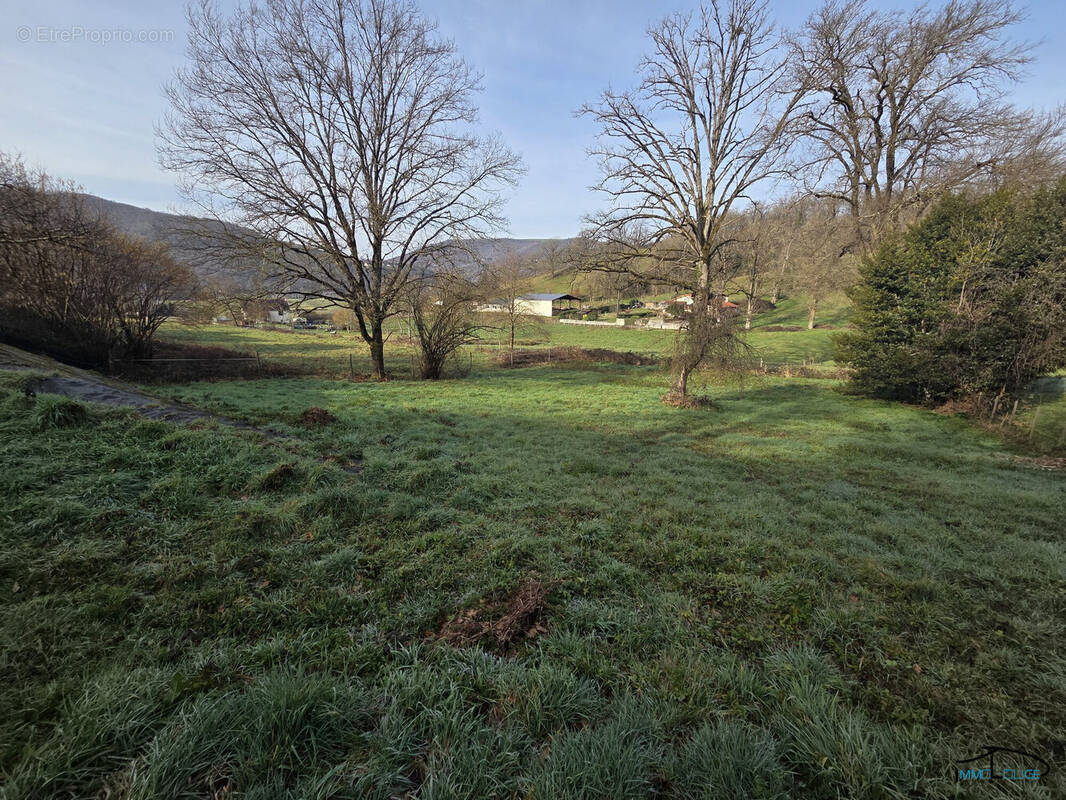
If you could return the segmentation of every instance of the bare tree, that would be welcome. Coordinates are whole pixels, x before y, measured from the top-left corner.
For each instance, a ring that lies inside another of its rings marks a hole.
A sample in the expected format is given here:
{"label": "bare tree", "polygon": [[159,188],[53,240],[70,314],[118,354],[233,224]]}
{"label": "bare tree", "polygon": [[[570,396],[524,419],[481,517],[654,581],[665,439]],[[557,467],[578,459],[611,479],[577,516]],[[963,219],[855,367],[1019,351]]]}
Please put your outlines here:
{"label": "bare tree", "polygon": [[851,248],[852,238],[851,221],[839,202],[832,198],[806,197],[792,202],[791,221],[799,232],[790,251],[791,268],[788,277],[789,286],[805,298],[808,313],[807,328],[813,329],[820,304],[826,297],[851,285],[857,276],[857,264],[859,257]]}
{"label": "bare tree", "polygon": [[720,257],[730,240],[724,229],[729,213],[745,203],[757,185],[779,174],[792,141],[788,129],[801,92],[782,93],[783,60],[764,0],[713,0],[694,13],[669,16],[649,31],[653,50],[640,62],[641,81],[636,89],[626,92],[605,91],[598,103],[581,109],[600,123],[599,144],[591,151],[601,162],[603,177],[597,188],[611,199],[611,207],[592,219],[594,238],[600,243],[593,268],[629,272],[652,283],[672,283],[693,290],[695,300],[689,335],[699,335],[705,340],[688,349],[679,362],[672,394],[684,398],[690,373],[707,357],[728,358],[736,350],[729,336],[721,335],[729,323],[711,303],[712,287],[722,284],[722,273],[734,266]]}
{"label": "bare tree", "polygon": [[1028,45],[1002,41],[1003,34],[1022,17],[1008,0],[950,0],[937,9],[923,4],[908,13],[870,9],[866,0],[830,1],[810,17],[792,45],[795,83],[810,88],[801,121],[812,150],[814,192],[845,204],[853,219],[853,247],[868,253],[884,233],[909,223],[941,193],[976,179],[1011,170],[1013,165],[1045,164],[1049,173],[1062,166],[1063,113],[1044,114],[1018,110],[1005,101],[1006,93],[1030,58]]}
{"label": "bare tree", "polygon": [[190,270],[172,260],[166,246],[119,235],[107,222],[91,211],[71,184],[53,179],[43,172],[28,172],[19,161],[0,154],[0,332],[24,345],[97,366],[112,356],[143,357],[150,355],[155,331],[172,314],[174,301],[189,296],[194,281]]}
{"label": "bare tree", "polygon": [[514,254],[510,254],[486,267],[482,274],[482,278],[489,306],[493,309],[492,314],[498,317],[499,324],[508,338],[508,351],[512,364],[517,331],[532,325],[535,319],[529,312],[529,305],[523,298],[531,289],[536,267]]}
{"label": "bare tree", "polygon": [[161,325],[174,314],[175,302],[193,296],[195,280],[190,270],[172,257],[166,244],[121,236],[113,236],[100,269],[113,276],[115,291],[109,295],[110,310],[118,330],[116,345],[125,356],[133,358],[148,358],[152,356],[155,335]]}
{"label": "bare tree", "polygon": [[759,295],[763,288],[774,258],[774,248],[777,243],[776,232],[773,219],[764,205],[753,203],[750,209],[736,221],[737,230],[734,248],[738,259],[742,265],[740,270],[739,293],[745,297],[744,320],[744,330],[750,330],[755,312],[760,300]]}
{"label": "bare tree", "polygon": [[186,190],[221,218],[234,218],[258,234],[255,238],[235,237],[234,246],[255,248],[292,295],[322,299],[351,308],[370,353],[376,377],[385,379],[383,325],[397,312],[425,263],[466,238],[485,236],[502,226],[500,192],[518,179],[519,160],[496,139],[479,138],[469,131],[477,116],[473,99],[480,79],[410,2],[384,0],[266,0],[263,6],[251,1],[226,18],[210,0],[204,0],[190,11],[189,67],[179,71],[167,92],[172,108],[160,132],[162,162],[187,176]]}
{"label": "bare tree", "polygon": [[478,341],[483,327],[476,317],[475,306],[484,297],[479,287],[467,277],[459,272],[438,271],[413,285],[409,300],[410,317],[420,348],[420,374],[423,379],[437,380],[442,377],[448,359],[464,345]]}

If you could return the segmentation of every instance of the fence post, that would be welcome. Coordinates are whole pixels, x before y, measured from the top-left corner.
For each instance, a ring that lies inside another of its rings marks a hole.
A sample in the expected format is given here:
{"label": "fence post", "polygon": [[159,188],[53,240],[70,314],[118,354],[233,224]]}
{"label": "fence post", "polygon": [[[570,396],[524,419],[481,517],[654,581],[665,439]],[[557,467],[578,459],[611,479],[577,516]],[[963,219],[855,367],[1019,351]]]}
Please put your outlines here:
{"label": "fence post", "polygon": [[255,354],[257,365],[257,374],[260,378],[262,374],[261,366],[261,362],[260,357],[258,349]]}
{"label": "fence post", "polygon": [[1027,438],[1031,440],[1034,433],[1038,418],[1040,409],[1040,405],[1036,405],[1034,411],[1033,419],[1030,428],[1029,433]]}
{"label": "fence post", "polygon": [[354,368],[352,355],[353,354],[349,353],[349,373],[350,379],[354,380]]}

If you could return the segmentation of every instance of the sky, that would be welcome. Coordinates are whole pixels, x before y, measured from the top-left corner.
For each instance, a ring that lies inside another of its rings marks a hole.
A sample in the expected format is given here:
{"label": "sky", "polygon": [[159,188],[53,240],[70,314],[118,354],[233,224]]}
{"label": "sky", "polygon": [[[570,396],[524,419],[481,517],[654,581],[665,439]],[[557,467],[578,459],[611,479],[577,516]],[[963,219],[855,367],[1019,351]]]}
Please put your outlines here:
{"label": "sky", "polygon": [[[117,0],[0,0],[0,149],[106,198],[162,211],[185,210],[172,175],[159,167],[153,128],[167,110],[161,88],[184,62],[186,26],[182,2]],[[692,8],[696,0],[421,0],[421,8],[456,45],[462,56],[485,76],[479,102],[483,131],[496,131],[523,158],[527,172],[505,206],[513,237],[562,237],[574,235],[582,228],[582,217],[602,206],[603,198],[590,190],[597,178],[596,165],[585,154],[597,133],[593,121],[573,114],[584,103],[594,101],[605,88],[625,89],[634,84],[636,63],[646,48],[647,26],[668,13]],[[1035,42],[1033,65],[1013,96],[1017,105],[1050,108],[1066,101],[1066,26],[1062,26],[1063,0],[1046,0],[1028,5],[1028,20],[1014,29],[1015,39]],[[819,3],[814,0],[770,0],[774,16],[783,27],[796,27]],[[905,0],[875,6],[910,7]]]}

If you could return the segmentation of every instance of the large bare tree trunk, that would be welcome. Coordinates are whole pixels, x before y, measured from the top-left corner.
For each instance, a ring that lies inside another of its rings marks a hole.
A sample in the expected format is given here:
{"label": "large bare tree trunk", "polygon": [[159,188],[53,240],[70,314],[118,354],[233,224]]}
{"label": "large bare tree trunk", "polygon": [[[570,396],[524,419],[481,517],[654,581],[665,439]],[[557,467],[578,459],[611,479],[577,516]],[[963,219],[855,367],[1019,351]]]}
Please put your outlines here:
{"label": "large bare tree trunk", "polygon": [[383,381],[387,380],[387,376],[384,363],[384,342],[382,324],[379,320],[371,324],[370,337],[368,342],[374,378],[379,381]]}
{"label": "large bare tree trunk", "polygon": [[679,398],[683,398],[687,396],[687,383],[689,375],[689,369],[687,365],[682,365],[675,381],[672,387],[671,394]]}
{"label": "large bare tree trunk", "polygon": [[810,330],[814,329],[817,306],[817,302],[813,302],[808,305],[808,318],[807,329]]}
{"label": "large bare tree trunk", "polygon": [[756,297],[759,287],[759,280],[757,272],[753,270],[750,275],[747,295],[747,299],[744,330],[750,330],[751,328]]}

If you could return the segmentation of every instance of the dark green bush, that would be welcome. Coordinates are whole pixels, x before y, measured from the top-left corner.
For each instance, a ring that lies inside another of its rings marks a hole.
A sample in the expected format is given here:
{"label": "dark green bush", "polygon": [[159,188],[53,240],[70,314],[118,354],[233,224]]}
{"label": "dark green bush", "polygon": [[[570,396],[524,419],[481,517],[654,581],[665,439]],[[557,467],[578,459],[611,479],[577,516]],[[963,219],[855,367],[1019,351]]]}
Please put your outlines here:
{"label": "dark green bush", "polygon": [[1064,179],[1056,187],[1025,196],[1004,189],[984,196],[948,196],[905,234],[889,239],[861,268],[861,282],[853,292],[855,332],[836,337],[836,358],[854,369],[853,384],[862,394],[911,402],[934,403],[964,397],[1013,395],[1041,376],[1066,365],[1066,183]]}

